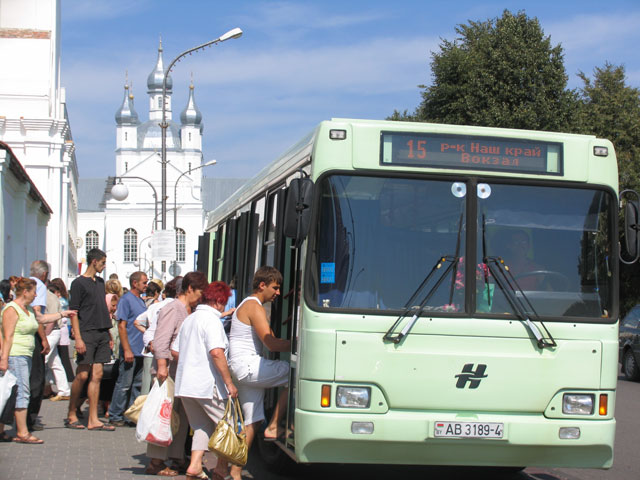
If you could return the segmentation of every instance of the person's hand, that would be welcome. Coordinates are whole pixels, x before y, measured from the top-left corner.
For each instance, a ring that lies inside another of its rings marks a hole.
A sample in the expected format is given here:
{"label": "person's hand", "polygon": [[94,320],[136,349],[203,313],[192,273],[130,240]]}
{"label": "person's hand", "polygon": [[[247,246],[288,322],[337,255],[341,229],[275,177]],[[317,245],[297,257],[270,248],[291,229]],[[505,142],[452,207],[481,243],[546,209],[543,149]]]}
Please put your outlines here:
{"label": "person's hand", "polygon": [[75,342],[75,348],[78,354],[80,354],[84,355],[86,352],[87,351],[86,346],[82,339],[76,339]]}
{"label": "person's hand", "polygon": [[48,340],[46,338],[42,340],[42,348],[43,346],[41,353],[44,356],[46,356],[51,350]]}
{"label": "person's hand", "polygon": [[77,315],[77,311],[75,310],[65,310],[61,312],[63,318],[69,318],[69,317]]}
{"label": "person's hand", "polygon": [[124,350],[124,359],[126,363],[132,363],[134,360],[134,355],[131,349],[128,349]]}
{"label": "person's hand", "polygon": [[149,352],[152,353],[154,353],[153,343],[151,342],[149,342],[148,347],[147,347]]}
{"label": "person's hand", "polygon": [[160,384],[161,383],[165,381],[168,376],[168,369],[165,364],[162,366],[158,365],[156,376]]}
{"label": "person's hand", "polygon": [[227,389],[230,397],[233,398],[238,398],[238,391],[236,386],[231,382],[231,383],[226,384]]}
{"label": "person's hand", "polygon": [[110,340],[109,345],[111,350],[113,351],[114,347],[114,343],[113,338],[110,338]]}
{"label": "person's hand", "polygon": [[158,366],[156,376],[160,383],[164,382],[168,376],[168,369],[165,364],[165,366]]}
{"label": "person's hand", "polygon": [[4,374],[8,369],[8,358],[6,359],[0,359],[0,372],[2,372]]}

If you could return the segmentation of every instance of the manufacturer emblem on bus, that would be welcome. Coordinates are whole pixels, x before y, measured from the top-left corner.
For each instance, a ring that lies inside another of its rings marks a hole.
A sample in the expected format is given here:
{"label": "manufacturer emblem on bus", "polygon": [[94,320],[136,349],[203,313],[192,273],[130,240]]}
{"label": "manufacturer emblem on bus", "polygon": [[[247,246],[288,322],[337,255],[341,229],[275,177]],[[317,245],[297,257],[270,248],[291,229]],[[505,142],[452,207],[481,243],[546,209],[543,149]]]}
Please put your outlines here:
{"label": "manufacturer emblem on bus", "polygon": [[466,387],[467,383],[469,383],[469,389],[476,389],[480,384],[481,379],[488,377],[485,373],[487,365],[483,364],[478,364],[477,368],[474,371],[474,364],[465,364],[460,374],[454,375],[457,379],[456,388],[462,389]]}

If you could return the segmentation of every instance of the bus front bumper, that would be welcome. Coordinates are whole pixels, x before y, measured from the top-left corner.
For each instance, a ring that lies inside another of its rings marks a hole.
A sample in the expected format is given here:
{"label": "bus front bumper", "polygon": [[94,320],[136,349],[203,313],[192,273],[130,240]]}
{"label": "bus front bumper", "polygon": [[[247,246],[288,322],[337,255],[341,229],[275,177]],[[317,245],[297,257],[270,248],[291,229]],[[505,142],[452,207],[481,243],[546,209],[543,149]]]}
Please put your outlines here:
{"label": "bus front bumper", "polygon": [[[462,418],[455,413],[432,413],[405,411],[389,411],[384,414],[334,413],[297,410],[295,416],[295,450],[298,461],[304,463],[350,463],[427,465],[543,467],[608,468],[612,466],[615,431],[615,420],[549,419],[541,415],[507,414],[480,414]],[[503,438],[435,438],[435,423],[448,421],[500,423],[504,424]],[[576,439],[561,439],[559,433],[562,427],[580,428],[580,436]],[[359,425],[372,424],[372,433],[351,433],[354,421]]]}

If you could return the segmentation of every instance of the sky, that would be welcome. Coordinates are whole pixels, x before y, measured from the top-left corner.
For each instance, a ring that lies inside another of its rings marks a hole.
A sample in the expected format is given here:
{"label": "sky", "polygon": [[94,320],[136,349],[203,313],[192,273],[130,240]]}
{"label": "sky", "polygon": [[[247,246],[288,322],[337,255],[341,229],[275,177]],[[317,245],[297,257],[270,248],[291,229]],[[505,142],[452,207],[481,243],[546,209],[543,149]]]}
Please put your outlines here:
{"label": "sky", "polygon": [[364,0],[234,1],[204,0],[62,0],[62,84],[66,89],[67,106],[81,180],[115,175],[115,114],[122,103],[126,74],[132,86],[136,110],[142,123],[148,119],[147,77],[155,66],[159,39],[163,42],[165,65],[184,51],[218,37],[236,26],[243,30],[243,36],[187,56],[173,67],[173,115],[176,119],[187,104],[189,83],[193,77],[196,104],[204,116],[203,161],[218,160],[216,166],[204,168],[205,177],[249,178],[280,155],[322,121],[334,118],[384,119],[396,110],[412,112],[421,101],[419,85],[432,83],[430,61],[443,39],[454,41],[456,25],[499,17],[505,9],[537,18],[554,45],[562,44],[569,88],[581,87],[580,71],[592,76],[594,68],[609,63],[626,66],[627,84],[640,88],[640,1],[491,1]]}

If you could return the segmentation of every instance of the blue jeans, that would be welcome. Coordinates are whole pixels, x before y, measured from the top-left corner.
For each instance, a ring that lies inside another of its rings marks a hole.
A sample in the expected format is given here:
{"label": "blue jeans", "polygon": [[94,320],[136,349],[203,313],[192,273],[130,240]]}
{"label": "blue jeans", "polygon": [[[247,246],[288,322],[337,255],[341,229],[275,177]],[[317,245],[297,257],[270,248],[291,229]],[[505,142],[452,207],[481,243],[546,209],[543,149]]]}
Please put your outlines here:
{"label": "blue jeans", "polygon": [[32,360],[31,356],[8,356],[8,364],[9,370],[17,379],[16,384],[18,385],[16,403],[15,408],[21,409],[25,409],[28,407],[30,396],[30,373],[32,365]]}
{"label": "blue jeans", "polygon": [[109,421],[119,421],[124,420],[123,415],[124,413],[140,394],[143,369],[143,357],[139,356],[134,357],[133,363],[126,363],[123,356],[121,354],[119,365],[119,372],[114,389],[109,411]]}

